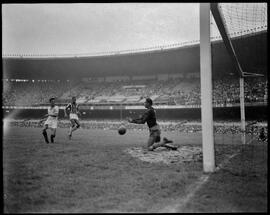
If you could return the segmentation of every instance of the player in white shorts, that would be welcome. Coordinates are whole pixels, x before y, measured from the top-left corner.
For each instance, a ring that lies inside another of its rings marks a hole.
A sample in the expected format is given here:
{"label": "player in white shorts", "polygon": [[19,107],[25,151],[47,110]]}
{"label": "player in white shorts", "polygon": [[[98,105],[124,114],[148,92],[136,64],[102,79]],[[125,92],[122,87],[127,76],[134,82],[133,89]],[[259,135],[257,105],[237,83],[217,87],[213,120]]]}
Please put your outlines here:
{"label": "player in white shorts", "polygon": [[[43,127],[42,133],[45,139],[46,143],[50,143],[49,142],[46,129],[51,129],[52,133],[51,132],[51,137],[50,139],[52,144],[54,141],[54,139],[56,135],[56,130],[58,122],[59,107],[55,105],[55,98],[50,98],[49,102],[50,100],[51,105],[48,109],[48,114],[45,115],[47,118],[44,124],[44,129]],[[44,119],[40,120],[43,121]]]}
{"label": "player in white shorts", "polygon": [[72,133],[80,127],[80,125],[78,115],[80,115],[80,110],[79,112],[78,104],[76,102],[76,97],[72,97],[72,102],[67,105],[65,109],[65,117],[66,117],[68,112],[70,120],[71,121],[71,125],[70,130],[68,135],[70,140],[72,136]]}

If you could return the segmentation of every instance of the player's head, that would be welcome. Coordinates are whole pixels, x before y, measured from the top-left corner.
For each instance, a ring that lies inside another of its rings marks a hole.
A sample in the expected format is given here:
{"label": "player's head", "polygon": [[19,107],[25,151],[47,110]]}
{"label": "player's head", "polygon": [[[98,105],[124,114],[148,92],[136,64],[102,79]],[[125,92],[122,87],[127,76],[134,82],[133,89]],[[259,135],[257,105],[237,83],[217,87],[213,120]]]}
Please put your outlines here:
{"label": "player's head", "polygon": [[74,95],[72,98],[72,102],[75,103],[76,101],[76,97]]}
{"label": "player's head", "polygon": [[144,101],[144,106],[147,108],[151,107],[153,103],[151,98],[146,98],[145,103]]}
{"label": "player's head", "polygon": [[49,100],[49,101],[51,104],[52,105],[56,104],[55,103],[55,98],[53,97],[52,96]]}

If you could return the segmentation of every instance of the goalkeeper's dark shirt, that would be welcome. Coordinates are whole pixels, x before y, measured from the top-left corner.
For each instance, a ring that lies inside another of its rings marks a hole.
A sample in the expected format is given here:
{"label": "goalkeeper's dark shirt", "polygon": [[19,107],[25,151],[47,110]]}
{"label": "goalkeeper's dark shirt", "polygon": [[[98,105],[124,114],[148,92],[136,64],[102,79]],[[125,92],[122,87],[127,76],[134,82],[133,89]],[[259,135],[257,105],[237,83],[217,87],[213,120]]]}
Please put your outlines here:
{"label": "goalkeeper's dark shirt", "polygon": [[154,108],[152,107],[150,107],[143,115],[141,118],[135,119],[132,120],[133,123],[142,124],[144,124],[146,121],[149,128],[150,128],[156,125],[157,125],[156,120],[156,112]]}

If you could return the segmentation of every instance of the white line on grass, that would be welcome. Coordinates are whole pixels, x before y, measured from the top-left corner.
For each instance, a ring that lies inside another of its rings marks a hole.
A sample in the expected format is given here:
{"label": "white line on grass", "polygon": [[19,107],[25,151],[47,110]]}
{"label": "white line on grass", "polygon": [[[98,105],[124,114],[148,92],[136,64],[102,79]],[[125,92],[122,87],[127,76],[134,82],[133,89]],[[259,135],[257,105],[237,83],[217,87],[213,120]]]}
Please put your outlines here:
{"label": "white line on grass", "polygon": [[202,186],[209,178],[210,174],[209,175],[203,174],[198,180],[198,181],[193,184],[187,189],[189,192],[187,196],[184,196],[175,201],[176,203],[172,205],[166,207],[159,212],[164,213],[174,213],[181,212],[183,207],[187,204],[194,195]]}
{"label": "white line on grass", "polygon": [[[186,205],[192,198],[199,189],[207,182],[211,175],[211,173],[207,174],[203,174],[198,180],[198,181],[188,187],[188,189],[187,189],[189,192],[187,196],[184,196],[174,201],[174,202],[178,202],[164,208],[160,211],[158,212],[165,213],[177,213],[182,212]],[[219,171],[222,168],[234,157],[240,153],[239,151],[237,152],[226,159],[226,160],[216,167],[215,172]]]}

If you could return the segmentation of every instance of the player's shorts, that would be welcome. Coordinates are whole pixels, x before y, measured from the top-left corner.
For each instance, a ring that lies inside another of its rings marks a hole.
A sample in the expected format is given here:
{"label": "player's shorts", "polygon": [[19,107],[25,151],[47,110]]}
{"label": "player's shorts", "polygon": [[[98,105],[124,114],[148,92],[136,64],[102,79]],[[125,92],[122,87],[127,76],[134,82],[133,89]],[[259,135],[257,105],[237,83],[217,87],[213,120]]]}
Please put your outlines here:
{"label": "player's shorts", "polygon": [[57,127],[58,122],[57,118],[49,118],[45,121],[44,125],[48,125],[49,129],[50,128],[56,129]]}
{"label": "player's shorts", "polygon": [[71,114],[68,116],[70,116],[70,120],[73,119],[79,120],[78,117],[78,115],[73,113],[69,113]]}
{"label": "player's shorts", "polygon": [[154,126],[150,128],[149,127],[150,137],[153,137],[154,138],[154,142],[160,142],[161,137],[160,139],[161,131],[159,125],[156,125]]}

